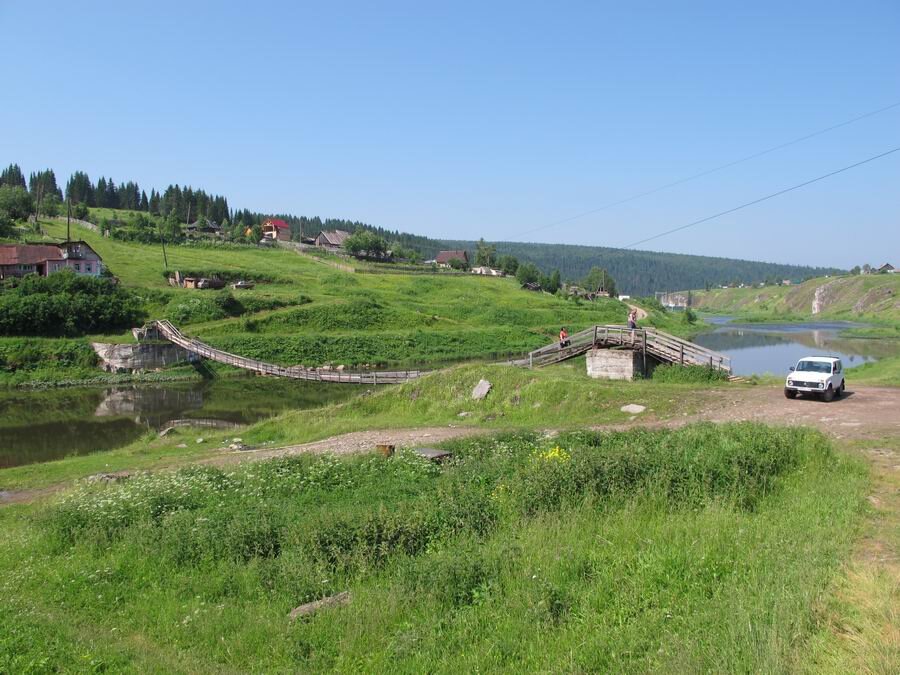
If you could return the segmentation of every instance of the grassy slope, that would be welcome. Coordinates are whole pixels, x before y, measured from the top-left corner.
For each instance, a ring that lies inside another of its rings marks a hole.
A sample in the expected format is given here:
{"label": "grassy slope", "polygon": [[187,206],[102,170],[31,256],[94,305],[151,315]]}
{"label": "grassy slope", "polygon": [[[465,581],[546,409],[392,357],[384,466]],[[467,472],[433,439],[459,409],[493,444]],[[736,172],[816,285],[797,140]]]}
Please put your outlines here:
{"label": "grassy slope", "polygon": [[[257,285],[256,289],[235,294],[240,299],[278,300],[296,304],[304,295],[312,304],[265,311],[249,316],[211,321],[179,322],[187,333],[240,353],[287,363],[405,364],[482,357],[523,351],[549,342],[564,323],[572,331],[596,323],[622,322],[628,310],[615,300],[578,304],[547,295],[522,292],[514,280],[463,276],[437,276],[366,275],[346,273],[290,251],[235,247],[169,246],[169,269],[218,270],[270,275],[276,282]],[[191,314],[189,304],[207,302],[215,293],[170,288],[162,275],[160,247],[106,239],[81,228],[78,234],[89,242],[126,286],[147,290],[152,317]],[[48,222],[45,229],[54,236],[62,236],[65,226]]]}
{"label": "grassy slope", "polygon": [[[533,435],[459,442],[452,446],[458,461],[443,470],[411,457],[295,458],[228,471],[190,471],[76,493],[63,505],[1,509],[0,587],[5,603],[0,618],[0,672],[59,669],[128,672],[278,671],[463,672],[510,670],[552,672],[782,672],[790,670],[816,627],[815,605],[833,579],[855,536],[866,482],[859,463],[840,456],[818,433],[750,425],[701,425],[674,432],[642,432],[600,436],[582,433],[550,440]],[[290,624],[287,611],[303,602],[349,588],[352,603]]]}
{"label": "grassy slope", "polygon": [[817,289],[821,289],[820,294],[823,306],[817,316],[840,319],[873,321],[883,323],[900,323],[900,275],[859,275],[812,279],[799,285],[758,288],[734,288],[692,292],[692,300],[696,309],[720,313],[747,316],[774,317],[811,317]]}

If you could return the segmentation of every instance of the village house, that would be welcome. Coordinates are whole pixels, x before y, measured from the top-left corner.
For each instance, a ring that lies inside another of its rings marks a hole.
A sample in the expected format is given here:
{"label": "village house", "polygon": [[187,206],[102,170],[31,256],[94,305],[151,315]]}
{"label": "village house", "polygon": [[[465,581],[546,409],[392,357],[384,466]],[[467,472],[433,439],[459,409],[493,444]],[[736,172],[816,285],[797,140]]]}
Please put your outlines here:
{"label": "village house", "polygon": [[335,230],[333,231],[321,231],[315,239],[315,246],[333,250],[342,249],[345,241],[351,234],[342,230]]}
{"label": "village house", "polygon": [[435,258],[435,262],[441,267],[447,268],[451,267],[450,261],[455,259],[461,261],[465,266],[469,266],[469,261],[468,252],[465,250],[449,250],[447,251],[440,251]]}
{"label": "village house", "polygon": [[102,258],[83,240],[59,244],[0,244],[0,279],[36,274],[45,277],[54,272],[69,269],[79,275],[100,276],[102,269]]}
{"label": "village house", "polygon": [[875,271],[878,273],[896,273],[894,266],[889,263],[886,263],[880,267]]}
{"label": "village house", "polygon": [[285,221],[281,219],[267,219],[262,224],[262,228],[263,238],[272,241],[289,241],[291,237],[290,225]]}

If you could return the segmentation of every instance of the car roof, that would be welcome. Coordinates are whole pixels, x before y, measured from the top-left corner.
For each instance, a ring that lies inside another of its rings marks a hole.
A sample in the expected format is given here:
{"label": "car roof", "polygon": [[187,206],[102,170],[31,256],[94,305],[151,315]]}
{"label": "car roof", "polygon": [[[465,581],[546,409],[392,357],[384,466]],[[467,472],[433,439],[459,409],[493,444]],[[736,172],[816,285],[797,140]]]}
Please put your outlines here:
{"label": "car roof", "polygon": [[799,360],[802,361],[808,361],[831,362],[837,361],[840,359],[836,357],[814,356],[807,356],[809,357],[804,357]]}

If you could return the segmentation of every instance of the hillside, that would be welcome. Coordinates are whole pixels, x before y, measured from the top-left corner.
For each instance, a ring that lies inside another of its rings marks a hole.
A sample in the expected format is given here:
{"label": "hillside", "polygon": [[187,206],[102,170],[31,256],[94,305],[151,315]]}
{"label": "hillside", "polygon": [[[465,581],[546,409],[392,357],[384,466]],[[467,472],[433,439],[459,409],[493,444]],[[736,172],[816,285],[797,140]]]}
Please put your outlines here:
{"label": "hillside", "polygon": [[810,279],[802,284],[787,286],[772,286],[761,288],[731,288],[692,292],[692,306],[696,309],[728,314],[771,316],[819,316],[832,318],[877,320],[882,321],[900,321],[900,275],[860,275]]}
{"label": "hillside", "polygon": [[[100,254],[109,270],[119,278],[122,287],[136,293],[143,304],[146,319],[168,318],[187,334],[234,353],[286,365],[417,366],[471,359],[495,358],[524,352],[553,340],[562,324],[574,331],[595,323],[623,322],[628,308],[614,299],[578,303],[547,294],[522,291],[514,279],[456,275],[390,275],[354,273],[337,269],[316,258],[280,248],[271,249],[233,245],[180,245],[167,247],[169,270],[257,280],[254,290],[195,290],[170,287],[164,274],[160,246],[110,239],[78,226],[78,233]],[[57,352],[68,344],[28,342],[28,338],[6,338],[7,345],[0,344],[0,356],[12,363],[25,358],[9,352],[11,340],[19,351],[37,355],[51,348]],[[43,222],[47,236],[64,237],[66,225],[58,222]],[[93,337],[101,341],[131,340],[130,334]]]}

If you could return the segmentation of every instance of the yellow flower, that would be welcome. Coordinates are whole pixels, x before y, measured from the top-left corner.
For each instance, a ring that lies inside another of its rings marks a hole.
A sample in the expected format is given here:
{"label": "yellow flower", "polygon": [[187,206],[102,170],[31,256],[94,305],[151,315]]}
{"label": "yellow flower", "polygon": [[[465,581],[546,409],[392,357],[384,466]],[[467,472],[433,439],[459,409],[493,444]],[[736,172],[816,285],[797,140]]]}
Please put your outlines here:
{"label": "yellow flower", "polygon": [[559,447],[560,446],[555,446],[554,448],[541,452],[537,455],[539,459],[548,462],[557,462],[562,463],[567,462],[571,459],[571,455],[566,450]]}

